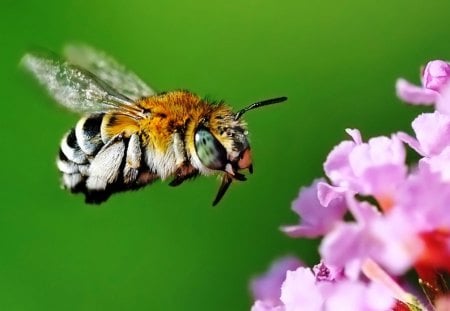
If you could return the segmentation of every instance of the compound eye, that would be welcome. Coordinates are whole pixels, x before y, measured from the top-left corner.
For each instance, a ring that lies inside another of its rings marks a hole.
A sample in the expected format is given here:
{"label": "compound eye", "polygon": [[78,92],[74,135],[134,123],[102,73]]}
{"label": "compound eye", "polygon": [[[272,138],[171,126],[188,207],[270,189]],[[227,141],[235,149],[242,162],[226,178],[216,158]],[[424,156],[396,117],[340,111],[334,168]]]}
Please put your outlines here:
{"label": "compound eye", "polygon": [[202,163],[207,167],[214,170],[223,170],[227,162],[227,153],[225,149],[211,133],[206,129],[201,128],[196,131],[195,137],[195,146],[197,154]]}

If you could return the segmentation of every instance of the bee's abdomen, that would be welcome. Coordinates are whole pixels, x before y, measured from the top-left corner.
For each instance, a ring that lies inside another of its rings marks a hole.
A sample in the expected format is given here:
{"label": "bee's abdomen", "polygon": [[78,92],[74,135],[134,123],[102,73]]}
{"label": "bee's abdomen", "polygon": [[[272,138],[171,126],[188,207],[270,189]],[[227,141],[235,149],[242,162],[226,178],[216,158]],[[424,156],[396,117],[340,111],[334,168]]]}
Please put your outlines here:
{"label": "bee's abdomen", "polygon": [[116,135],[107,141],[102,140],[101,129],[105,120],[102,114],[81,119],[74,128],[63,137],[57,162],[58,167],[62,174],[63,186],[74,193],[80,192],[85,194],[87,203],[100,203],[107,200],[112,193],[141,187],[157,178],[155,173],[150,172],[142,154],[140,137],[136,134],[126,137],[121,134]]}
{"label": "bee's abdomen", "polygon": [[59,153],[57,161],[57,165],[62,174],[63,186],[73,192],[84,192],[86,180],[89,174],[89,169],[91,160],[104,144],[101,139],[100,130],[103,114],[89,116],[89,117],[81,119],[77,124],[76,127],[70,130],[63,138],[61,142]]}
{"label": "bee's abdomen", "polygon": [[75,136],[77,140],[79,146],[82,151],[87,155],[91,156],[97,153],[104,144],[101,137],[101,127],[104,115],[103,113],[98,115],[93,115],[89,117],[81,119],[77,124],[75,128]]}

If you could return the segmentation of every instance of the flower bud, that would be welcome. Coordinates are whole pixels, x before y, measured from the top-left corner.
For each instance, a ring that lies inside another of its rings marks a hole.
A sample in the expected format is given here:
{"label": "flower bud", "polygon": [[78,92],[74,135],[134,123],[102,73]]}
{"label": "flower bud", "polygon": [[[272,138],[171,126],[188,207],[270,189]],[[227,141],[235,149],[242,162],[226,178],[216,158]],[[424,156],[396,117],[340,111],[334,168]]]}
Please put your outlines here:
{"label": "flower bud", "polygon": [[439,92],[445,84],[449,81],[450,77],[450,64],[444,61],[440,60],[429,61],[425,68],[422,75],[422,83],[425,88],[433,90]]}

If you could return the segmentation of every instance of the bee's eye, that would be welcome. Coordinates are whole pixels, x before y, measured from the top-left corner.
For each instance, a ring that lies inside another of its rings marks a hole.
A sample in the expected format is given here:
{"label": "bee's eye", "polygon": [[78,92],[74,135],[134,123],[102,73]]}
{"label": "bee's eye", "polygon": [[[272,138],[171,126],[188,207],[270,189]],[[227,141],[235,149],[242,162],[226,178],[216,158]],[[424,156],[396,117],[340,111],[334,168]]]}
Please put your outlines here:
{"label": "bee's eye", "polygon": [[218,170],[224,169],[227,162],[227,153],[225,149],[219,142],[208,130],[202,128],[198,129],[195,135],[195,146],[197,154],[202,163],[207,167],[211,169]]}

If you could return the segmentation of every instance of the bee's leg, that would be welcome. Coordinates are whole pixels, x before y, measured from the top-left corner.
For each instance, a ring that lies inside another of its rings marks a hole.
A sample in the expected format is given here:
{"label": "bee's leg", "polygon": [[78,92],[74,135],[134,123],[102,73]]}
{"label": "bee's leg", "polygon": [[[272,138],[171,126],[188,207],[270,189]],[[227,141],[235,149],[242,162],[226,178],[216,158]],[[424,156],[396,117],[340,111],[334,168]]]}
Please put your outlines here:
{"label": "bee's leg", "polygon": [[222,180],[221,185],[216,196],[215,200],[214,200],[212,205],[214,206],[218,204],[228,189],[233,179],[233,177],[229,174],[225,174],[222,176]]}
{"label": "bee's leg", "polygon": [[175,173],[175,178],[170,182],[169,186],[178,186],[184,181],[198,175],[198,170],[191,165],[188,161],[186,153],[186,150],[184,142],[184,137],[183,130],[177,130],[173,135],[173,141],[174,151],[176,159],[176,165],[177,167]]}
{"label": "bee's leg", "polygon": [[139,175],[138,175],[135,183],[135,187],[132,187],[132,189],[137,189],[150,183],[151,183],[159,178],[159,176],[155,173],[152,172],[148,170],[143,170],[145,171],[139,172]]}
{"label": "bee's leg", "polygon": [[186,162],[187,160],[186,150],[184,142],[184,131],[181,129],[177,129],[179,130],[176,130],[172,137],[173,141],[173,148],[176,160],[176,165],[179,166]]}
{"label": "bee's leg", "polygon": [[92,161],[89,168],[89,176],[86,182],[87,191],[102,191],[106,190],[107,186],[114,183],[119,179],[120,171],[125,154],[125,143],[121,134],[116,136],[103,146]]}
{"label": "bee's leg", "polygon": [[123,180],[125,184],[129,184],[134,183],[137,179],[139,173],[139,169],[141,165],[142,152],[140,142],[139,136],[137,134],[133,134],[130,138],[128,143],[126,155],[126,160],[123,175]]}
{"label": "bee's leg", "polygon": [[198,175],[199,171],[186,161],[179,165],[176,170],[174,179],[168,184],[171,186],[177,186],[179,185],[186,180],[194,177]]}

